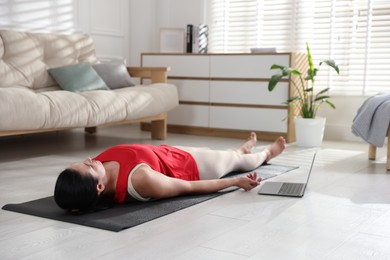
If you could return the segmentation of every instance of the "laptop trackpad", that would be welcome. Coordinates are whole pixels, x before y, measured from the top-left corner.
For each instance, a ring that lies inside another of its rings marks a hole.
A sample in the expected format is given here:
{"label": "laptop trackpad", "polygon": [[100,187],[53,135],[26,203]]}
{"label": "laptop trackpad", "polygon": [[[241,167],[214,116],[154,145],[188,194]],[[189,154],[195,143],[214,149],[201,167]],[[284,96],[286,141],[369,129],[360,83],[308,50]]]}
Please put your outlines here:
{"label": "laptop trackpad", "polygon": [[283,184],[282,182],[272,182],[268,181],[270,182],[265,182],[262,186],[259,191],[259,194],[263,193],[264,194],[276,194],[278,193],[280,189]]}

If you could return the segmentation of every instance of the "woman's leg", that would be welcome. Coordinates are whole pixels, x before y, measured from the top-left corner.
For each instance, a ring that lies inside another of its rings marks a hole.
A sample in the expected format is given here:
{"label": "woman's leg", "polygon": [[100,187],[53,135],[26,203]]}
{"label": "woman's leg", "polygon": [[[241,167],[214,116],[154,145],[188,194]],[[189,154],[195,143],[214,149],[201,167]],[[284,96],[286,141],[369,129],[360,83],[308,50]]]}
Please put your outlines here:
{"label": "woman's leg", "polygon": [[278,138],[272,145],[261,152],[257,153],[251,153],[252,148],[254,147],[257,141],[256,133],[251,133],[251,134],[247,141],[239,149],[235,150],[218,151],[205,148],[178,147],[190,153],[194,158],[198,167],[200,175],[200,179],[215,179],[220,178],[229,173],[236,170],[249,171],[256,168],[264,162],[271,159],[282,152],[285,146],[285,140],[282,138]]}

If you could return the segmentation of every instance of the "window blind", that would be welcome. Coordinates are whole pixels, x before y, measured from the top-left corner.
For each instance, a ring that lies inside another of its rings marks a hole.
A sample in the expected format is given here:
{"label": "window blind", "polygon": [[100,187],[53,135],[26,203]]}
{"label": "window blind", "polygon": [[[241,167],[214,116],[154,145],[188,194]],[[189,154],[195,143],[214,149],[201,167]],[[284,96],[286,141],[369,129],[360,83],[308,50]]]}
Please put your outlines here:
{"label": "window blind", "polygon": [[330,58],[334,59],[339,66],[341,72],[339,76],[324,66],[319,72],[316,84],[325,87],[330,86],[332,94],[361,95],[371,95],[381,92],[390,91],[390,1],[386,0],[210,0],[210,39],[209,47],[211,52],[249,52],[251,47],[275,47],[278,52],[306,52],[304,43],[309,42],[315,65],[318,65],[320,61]]}
{"label": "window blind", "polygon": [[255,46],[257,44],[259,19],[258,18],[257,0],[214,0],[211,7],[212,13],[213,25],[210,29],[212,32],[209,37],[212,43],[212,52],[222,52],[226,53],[231,52],[241,52],[245,49]]}

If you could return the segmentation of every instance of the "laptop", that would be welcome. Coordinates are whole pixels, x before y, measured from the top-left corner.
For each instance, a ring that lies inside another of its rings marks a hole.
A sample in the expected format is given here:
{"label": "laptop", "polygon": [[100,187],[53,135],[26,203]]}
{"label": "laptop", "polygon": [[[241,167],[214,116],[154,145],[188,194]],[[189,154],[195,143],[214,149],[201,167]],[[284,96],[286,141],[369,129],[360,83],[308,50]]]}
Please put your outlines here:
{"label": "laptop", "polygon": [[258,192],[258,194],[267,195],[286,196],[291,197],[303,197],[304,193],[310,177],[314,162],[316,155],[316,153],[314,153],[310,169],[305,183],[282,182],[274,182],[268,181],[263,183],[263,184]]}

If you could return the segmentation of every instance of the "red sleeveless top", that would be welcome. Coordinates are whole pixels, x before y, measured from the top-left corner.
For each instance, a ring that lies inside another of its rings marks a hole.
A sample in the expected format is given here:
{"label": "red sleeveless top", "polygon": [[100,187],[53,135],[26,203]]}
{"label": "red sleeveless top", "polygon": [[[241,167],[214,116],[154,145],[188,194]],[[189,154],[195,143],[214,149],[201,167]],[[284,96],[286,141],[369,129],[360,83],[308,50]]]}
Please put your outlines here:
{"label": "red sleeveless top", "polygon": [[136,166],[142,163],[146,164],[154,170],[167,176],[184,180],[199,180],[199,172],[195,161],[191,154],[175,147],[165,145],[155,146],[144,144],[124,144],[111,147],[94,158],[94,159],[103,162],[114,161],[118,162],[120,166],[114,199],[115,202],[120,203],[124,203],[127,193],[128,177],[132,169]]}

